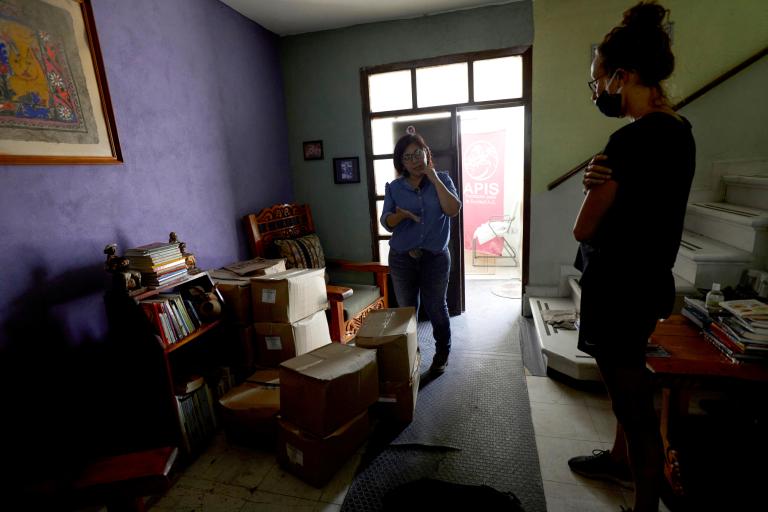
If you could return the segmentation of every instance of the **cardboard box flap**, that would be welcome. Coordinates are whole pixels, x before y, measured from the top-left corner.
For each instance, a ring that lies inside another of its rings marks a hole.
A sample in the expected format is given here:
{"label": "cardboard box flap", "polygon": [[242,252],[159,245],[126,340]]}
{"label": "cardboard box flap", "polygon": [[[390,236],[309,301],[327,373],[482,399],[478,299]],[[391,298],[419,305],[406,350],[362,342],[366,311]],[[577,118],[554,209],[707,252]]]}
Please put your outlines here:
{"label": "cardboard box flap", "polygon": [[274,412],[269,412],[269,409],[278,410],[280,401],[278,370],[257,371],[242,384],[232,389],[223,396],[219,401],[222,407],[231,410],[241,410],[264,409],[266,414],[274,414]]}
{"label": "cardboard box flap", "polygon": [[248,276],[249,274],[260,273],[268,273],[276,271],[281,271],[285,270],[285,261],[282,259],[267,259],[258,257],[253,259],[233,263],[225,266],[224,270],[228,271],[241,276]]}
{"label": "cardboard box flap", "polygon": [[369,413],[367,409],[349,421],[342,425],[332,433],[322,438],[302,429],[293,423],[289,421],[279,418],[278,419],[280,426],[290,433],[302,439],[311,440],[328,440],[334,438],[343,436],[351,427],[356,425],[359,422]]}
{"label": "cardboard box flap", "polygon": [[245,380],[246,383],[267,385],[268,386],[279,386],[279,371],[276,369],[266,369],[257,371]]}
{"label": "cardboard box flap", "polygon": [[331,381],[342,375],[358,372],[377,358],[375,351],[333,343],[281,363],[282,367],[321,381]]}
{"label": "cardboard box flap", "polygon": [[416,332],[417,327],[414,307],[407,307],[405,308],[392,308],[384,310],[372,311],[365,319],[360,329],[357,334],[357,339],[365,338],[364,342],[366,346],[374,346],[386,343],[399,336],[411,333]]}
{"label": "cardboard box flap", "polygon": [[284,271],[266,275],[250,277],[254,280],[265,281],[278,281],[287,280],[289,281],[309,277],[314,275],[318,275],[322,277],[324,282],[324,276],[325,268],[321,269],[291,269]]}
{"label": "cardboard box flap", "polygon": [[241,276],[234,272],[224,269],[214,269],[207,271],[210,277],[216,282],[226,282],[234,284],[234,282],[239,282],[244,284],[248,284],[250,282],[250,278],[246,276]]}

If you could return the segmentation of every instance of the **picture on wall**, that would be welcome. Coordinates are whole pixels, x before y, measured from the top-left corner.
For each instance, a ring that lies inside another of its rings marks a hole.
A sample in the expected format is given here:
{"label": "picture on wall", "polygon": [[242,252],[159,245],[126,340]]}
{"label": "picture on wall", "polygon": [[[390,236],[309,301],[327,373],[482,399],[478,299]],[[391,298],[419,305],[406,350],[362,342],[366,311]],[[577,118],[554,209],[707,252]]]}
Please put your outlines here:
{"label": "picture on wall", "polygon": [[101,164],[123,162],[121,154],[90,0],[0,0],[0,164]]}
{"label": "picture on wall", "polygon": [[358,157],[346,157],[342,158],[333,158],[334,179],[334,183],[339,184],[359,183],[360,181],[359,161]]}
{"label": "picture on wall", "polygon": [[303,142],[303,148],[304,160],[321,160],[324,158],[322,140],[318,140],[314,141],[307,141]]}

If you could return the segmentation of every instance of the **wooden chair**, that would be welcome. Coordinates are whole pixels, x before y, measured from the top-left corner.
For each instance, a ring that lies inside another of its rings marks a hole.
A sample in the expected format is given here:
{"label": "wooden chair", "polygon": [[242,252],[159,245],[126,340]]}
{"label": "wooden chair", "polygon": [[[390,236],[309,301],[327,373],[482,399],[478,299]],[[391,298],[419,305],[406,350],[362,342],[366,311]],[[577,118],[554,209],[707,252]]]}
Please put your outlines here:
{"label": "wooden chair", "polygon": [[[332,341],[345,343],[353,338],[359,329],[363,320],[372,310],[388,308],[387,283],[388,266],[373,262],[355,262],[343,260],[326,260],[327,267],[331,270],[374,273],[376,286],[345,283],[331,283],[326,286],[330,306],[329,323]],[[252,256],[257,257],[275,257],[277,252],[274,247],[274,240],[298,238],[315,232],[314,225],[309,205],[289,204],[280,204],[263,209],[259,213],[247,215],[243,218]]]}

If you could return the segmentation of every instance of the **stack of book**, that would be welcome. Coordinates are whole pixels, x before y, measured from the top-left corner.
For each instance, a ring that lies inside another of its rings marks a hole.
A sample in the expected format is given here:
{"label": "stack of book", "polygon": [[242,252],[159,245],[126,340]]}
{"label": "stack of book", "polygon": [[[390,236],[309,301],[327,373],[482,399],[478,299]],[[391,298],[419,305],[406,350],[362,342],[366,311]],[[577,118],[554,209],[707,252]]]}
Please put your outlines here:
{"label": "stack of book", "polygon": [[129,269],[139,271],[142,275],[142,285],[152,288],[158,288],[167,283],[186,276],[187,270],[185,259],[182,254],[178,243],[168,243],[157,242],[126,250],[125,255],[130,261]]}
{"label": "stack of book", "polygon": [[167,346],[177,342],[190,334],[200,327],[201,321],[192,303],[180,294],[176,293],[161,293],[154,297],[145,299],[139,302],[146,314],[157,330],[163,342]]}
{"label": "stack of book", "polygon": [[[768,305],[754,299],[741,299],[720,302],[721,311],[710,315],[710,323],[702,322],[700,325],[706,338],[732,361],[737,362],[768,362]],[[696,316],[700,311],[691,315],[691,310],[687,310],[690,301],[686,298],[686,308],[683,309],[682,314],[698,324],[692,316]]]}
{"label": "stack of book", "polygon": [[209,387],[203,377],[192,377],[187,382],[177,385],[175,395],[179,417],[181,423],[184,445],[187,453],[197,452],[207,439],[216,431],[218,424],[214,408],[213,396]]}

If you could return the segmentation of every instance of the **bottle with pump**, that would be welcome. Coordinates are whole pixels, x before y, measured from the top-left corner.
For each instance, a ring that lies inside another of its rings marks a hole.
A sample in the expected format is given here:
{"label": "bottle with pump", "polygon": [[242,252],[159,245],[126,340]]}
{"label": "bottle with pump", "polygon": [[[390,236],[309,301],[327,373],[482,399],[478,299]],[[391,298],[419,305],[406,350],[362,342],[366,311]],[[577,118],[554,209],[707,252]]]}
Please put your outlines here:
{"label": "bottle with pump", "polygon": [[707,310],[711,313],[719,312],[721,309],[719,303],[724,300],[724,296],[720,289],[720,283],[713,283],[712,288],[706,295],[705,299],[705,303]]}

